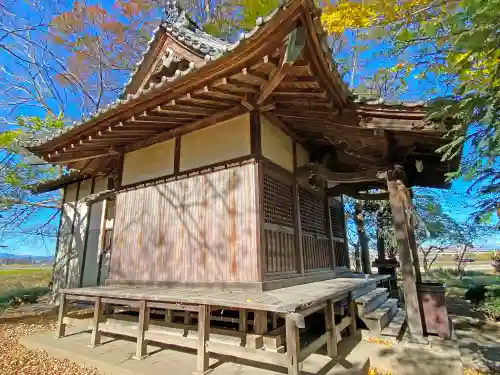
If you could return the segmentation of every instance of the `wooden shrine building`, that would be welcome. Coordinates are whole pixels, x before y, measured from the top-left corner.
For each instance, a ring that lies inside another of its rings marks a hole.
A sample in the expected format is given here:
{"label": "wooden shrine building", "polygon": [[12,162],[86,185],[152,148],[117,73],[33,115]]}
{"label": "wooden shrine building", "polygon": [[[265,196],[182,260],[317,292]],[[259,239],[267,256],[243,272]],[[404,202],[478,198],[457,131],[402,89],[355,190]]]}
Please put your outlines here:
{"label": "wooden shrine building", "polygon": [[[355,330],[354,298],[372,290],[383,277],[359,278],[351,277],[341,194],[357,195],[375,188],[389,190],[397,230],[405,230],[405,200],[400,197],[403,186],[445,187],[444,174],[455,166],[441,161],[435,150],[443,144],[439,127],[425,121],[424,103],[391,103],[355,100],[339,76],[320,21],[320,12],[311,0],[293,0],[258,21],[256,26],[232,44],[203,33],[174,2],[168,5],[167,18],[157,30],[120,99],[86,119],[51,136],[29,144],[29,150],[48,163],[64,165],[74,170],[70,175],[38,185],[39,192],[64,188],[64,198],[55,271],[55,289],[61,288],[60,335],[64,334],[64,317],[69,299],[92,300],[96,305],[92,343],[99,344],[103,304],[122,304],[139,309],[139,329],[130,334],[138,339],[138,356],[144,355],[146,340],[160,339],[147,329],[150,309],[181,310],[198,316],[198,371],[207,370],[207,345],[211,311],[216,307],[240,310],[240,331],[247,332],[247,311],[253,311],[253,333],[268,333],[267,316],[273,316],[273,329],[279,329],[278,318],[286,321],[286,354],[264,352],[267,356],[289,368],[289,374],[299,374],[298,363],[304,359],[296,342],[303,317],[325,308],[327,333],[320,338],[331,356],[336,356],[337,333],[348,327]],[[405,276],[405,294],[410,326],[418,335],[422,326],[409,319],[418,315],[415,290],[416,278],[408,238],[400,244],[400,259]],[[348,306],[342,328],[331,321],[335,303],[346,299]]]}

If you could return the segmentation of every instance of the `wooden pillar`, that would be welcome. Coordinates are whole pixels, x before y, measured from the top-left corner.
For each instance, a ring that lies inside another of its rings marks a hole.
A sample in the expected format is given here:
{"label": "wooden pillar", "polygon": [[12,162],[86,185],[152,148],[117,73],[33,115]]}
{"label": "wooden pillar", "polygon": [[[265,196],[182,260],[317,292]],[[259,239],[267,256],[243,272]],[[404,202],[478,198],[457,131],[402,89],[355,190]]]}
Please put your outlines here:
{"label": "wooden pillar", "polygon": [[165,313],[165,319],[164,319],[166,323],[172,323],[172,321],[173,311],[171,310],[167,310],[166,308]]}
{"label": "wooden pillar", "polygon": [[326,232],[328,237],[330,250],[331,263],[331,267],[332,269],[336,269],[336,262],[335,249],[332,232],[332,224],[331,220],[330,209],[329,198],[325,196],[325,218]]}
{"label": "wooden pillar", "polygon": [[349,336],[353,337],[356,335],[357,327],[356,316],[357,318],[356,310],[357,312],[355,301],[354,299],[350,298],[349,303],[348,309],[351,320],[349,328]]}
{"label": "wooden pillar", "polygon": [[379,261],[386,261],[385,244],[384,239],[381,235],[381,227],[383,224],[383,222],[380,211],[377,215],[377,227],[376,231],[377,235],[377,257]]}
{"label": "wooden pillar", "polygon": [[101,343],[101,334],[99,331],[99,324],[102,320],[103,316],[103,306],[102,302],[101,297],[96,297],[96,299],[94,307],[94,313],[92,325],[92,333],[91,338],[90,347],[94,347],[100,345]]}
{"label": "wooden pillar", "polygon": [[254,314],[254,332],[257,334],[261,335],[266,333],[267,331],[267,322],[268,324],[267,317],[267,312],[265,311],[255,311]]}
{"label": "wooden pillar", "polygon": [[294,177],[294,181],[292,187],[293,210],[294,226],[294,230],[295,252],[296,268],[302,277],[305,273],[304,262],[304,257],[302,243],[302,233],[300,213],[299,196],[299,186],[297,183],[297,177],[296,173],[297,169],[297,143],[294,139],[292,146],[293,146],[293,159]]}
{"label": "wooden pillar", "polygon": [[192,323],[191,314],[190,316],[190,311],[185,311],[184,314],[184,324],[187,325],[191,325]]}
{"label": "wooden pillar", "polygon": [[239,331],[242,332],[246,332],[247,330],[248,325],[247,324],[247,310],[245,309],[243,309],[239,311]]}
{"label": "wooden pillar", "polygon": [[100,222],[100,227],[98,247],[97,252],[98,250],[97,259],[97,285],[101,285],[101,274],[102,262],[104,258],[105,253],[106,225],[107,216],[109,204],[109,199],[103,199],[102,208]]}
{"label": "wooden pillar", "polygon": [[326,332],[328,333],[327,344],[327,352],[328,356],[332,358],[337,357],[338,353],[337,342],[337,336],[335,319],[334,310],[334,304],[333,300],[329,300],[325,309],[325,322]]}
{"label": "wooden pillar", "polygon": [[204,374],[208,371],[209,363],[209,359],[207,349],[207,341],[209,340],[210,322],[210,306],[203,305],[199,306],[198,321],[198,331],[197,354],[197,372],[195,372],[199,375]]}
{"label": "wooden pillar", "polygon": [[408,235],[410,247],[412,254],[413,266],[415,271],[415,275],[417,284],[421,284],[422,283],[422,279],[419,259],[418,252],[418,247],[417,247],[414,229],[413,225],[409,225],[408,228]]}
{"label": "wooden pillar", "polygon": [[419,336],[423,336],[423,326],[421,318],[416,282],[415,270],[413,266],[412,257],[408,236],[407,225],[407,221],[403,198],[400,193],[398,187],[401,182],[392,180],[388,180],[387,182],[394,226],[401,269],[405,302],[408,320],[408,327],[411,335]]}
{"label": "wooden pillar", "polygon": [[362,272],[366,274],[371,274],[370,254],[369,253],[368,240],[365,229],[362,208],[362,202],[358,200],[355,205],[355,220],[361,253],[361,260]]}
{"label": "wooden pillar", "polygon": [[136,347],[136,354],[135,359],[141,359],[147,355],[147,340],[145,340],[145,331],[148,329],[150,316],[150,310],[148,306],[146,301],[142,300],[140,301],[139,316],[139,323],[137,340]]}
{"label": "wooden pillar", "polygon": [[60,302],[58,316],[57,337],[57,338],[61,338],[65,336],[65,332],[66,324],[64,323],[64,319],[66,316],[68,309],[68,301],[65,293],[61,293],[60,298]]}
{"label": "wooden pillar", "polygon": [[286,331],[286,340],[288,363],[288,375],[301,375],[299,360],[300,349],[299,334],[299,329],[296,324],[295,320],[288,314],[285,319]]}

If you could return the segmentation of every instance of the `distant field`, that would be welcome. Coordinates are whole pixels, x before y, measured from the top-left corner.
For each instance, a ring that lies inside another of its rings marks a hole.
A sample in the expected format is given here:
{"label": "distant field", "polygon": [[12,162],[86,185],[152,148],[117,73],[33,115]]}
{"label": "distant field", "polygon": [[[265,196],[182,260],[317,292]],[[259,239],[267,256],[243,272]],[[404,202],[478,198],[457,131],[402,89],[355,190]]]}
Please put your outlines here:
{"label": "distant field", "polygon": [[[470,255],[470,258],[476,261],[490,262],[493,254],[493,252],[475,252]],[[440,262],[447,262],[454,263],[455,261],[455,254],[440,254],[438,258],[439,263]]]}
{"label": "distant field", "polygon": [[50,281],[52,273],[52,269],[50,266],[46,267],[14,266],[9,266],[5,267],[0,267],[0,295],[14,289],[21,289],[35,287],[47,287]]}

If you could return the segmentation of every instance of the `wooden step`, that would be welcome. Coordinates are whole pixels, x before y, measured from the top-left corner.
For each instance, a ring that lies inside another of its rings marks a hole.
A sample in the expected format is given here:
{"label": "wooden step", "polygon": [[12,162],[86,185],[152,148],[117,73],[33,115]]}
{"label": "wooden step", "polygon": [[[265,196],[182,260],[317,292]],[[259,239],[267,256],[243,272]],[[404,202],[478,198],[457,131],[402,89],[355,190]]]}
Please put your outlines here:
{"label": "wooden step", "polygon": [[375,288],[376,290],[376,283],[374,282],[357,289],[351,292],[351,298],[355,300],[361,296],[374,290]]}
{"label": "wooden step", "polygon": [[381,330],[381,335],[384,336],[391,337],[397,340],[402,336],[407,316],[405,309],[398,309],[396,314],[385,328]]}
{"label": "wooden step", "polygon": [[397,312],[398,306],[397,308],[398,300],[396,299],[388,299],[380,306],[376,309],[371,312],[364,315],[362,319],[370,330],[375,331],[379,333],[386,327]]}
{"label": "wooden step", "polygon": [[381,305],[387,300],[388,296],[388,292],[386,288],[376,288],[376,289],[359,297],[355,300],[357,307],[359,317],[363,317],[367,313],[371,312]]}

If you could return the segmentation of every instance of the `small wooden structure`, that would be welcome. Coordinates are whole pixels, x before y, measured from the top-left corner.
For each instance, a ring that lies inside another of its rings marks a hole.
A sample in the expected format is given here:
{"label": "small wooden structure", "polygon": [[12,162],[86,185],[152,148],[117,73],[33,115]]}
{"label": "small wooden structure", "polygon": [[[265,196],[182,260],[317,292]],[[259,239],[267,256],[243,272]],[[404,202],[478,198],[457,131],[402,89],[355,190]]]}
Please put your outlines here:
{"label": "small wooden structure", "polygon": [[[58,245],[55,288],[64,288],[63,295],[90,298],[96,303],[95,327],[100,319],[100,307],[108,299],[141,308],[140,327],[147,326],[146,310],[159,304],[168,311],[170,305],[187,302],[166,295],[159,300],[132,293],[132,287],[149,286],[187,289],[261,293],[283,288],[303,288],[303,284],[332,285],[333,289],[306,304],[297,303],[293,311],[304,314],[327,307],[328,335],[333,335],[331,316],[332,304],[341,297],[333,287],[350,268],[345,232],[342,194],[368,197],[362,192],[375,188],[388,190],[398,237],[398,248],[404,279],[404,288],[411,333],[423,334],[416,291],[418,260],[412,241],[408,210],[411,206],[405,186],[445,187],[444,174],[456,165],[442,162],[435,151],[443,143],[438,125],[426,122],[424,103],[361,102],[352,96],[339,76],[320,21],[320,12],[311,0],[293,0],[258,21],[254,29],[232,44],[209,36],[192,23],[174,1],[169,7],[167,20],[160,26],[120,99],[80,123],[29,145],[29,150],[49,163],[63,164],[80,172],[38,186],[39,192],[64,187],[64,200]],[[213,300],[195,303],[191,310],[199,315],[199,346],[207,339],[208,305],[238,307]],[[287,323],[287,349],[290,353],[289,374],[298,374],[297,326]],[[267,314],[255,314],[254,328],[267,331]],[[203,355],[198,369],[207,369]],[[353,289],[364,287],[353,278]],[[142,345],[145,333],[141,333],[137,345]],[[108,288],[91,288],[105,282]],[[94,340],[98,341],[98,329],[94,328]],[[266,306],[262,311],[279,312]],[[64,302],[60,318],[64,318]]]}

